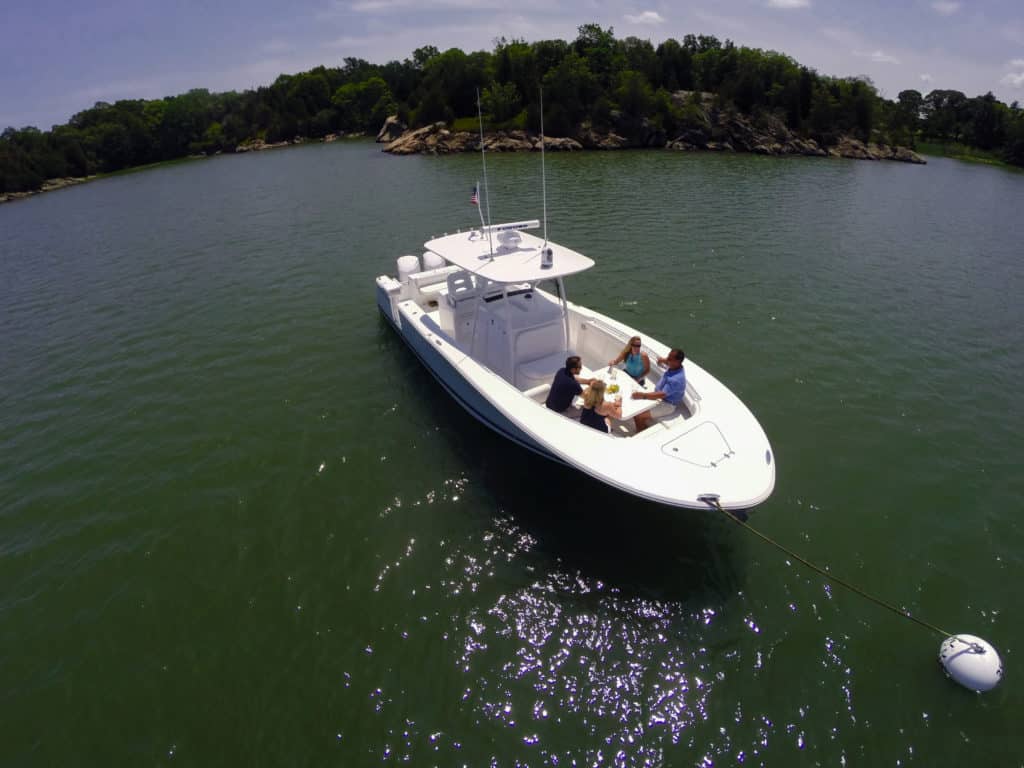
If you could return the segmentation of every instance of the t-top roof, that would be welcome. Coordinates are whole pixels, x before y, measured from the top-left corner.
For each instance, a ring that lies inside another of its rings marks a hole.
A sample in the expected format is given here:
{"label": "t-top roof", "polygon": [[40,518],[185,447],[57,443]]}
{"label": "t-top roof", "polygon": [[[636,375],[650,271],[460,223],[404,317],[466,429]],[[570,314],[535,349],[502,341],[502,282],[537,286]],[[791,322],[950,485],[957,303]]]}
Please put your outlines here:
{"label": "t-top roof", "polygon": [[520,222],[515,224],[495,225],[487,229],[477,229],[436,238],[425,243],[425,248],[437,254],[449,263],[498,283],[519,283],[561,277],[584,271],[595,265],[593,260],[579,253],[549,241],[546,248],[551,250],[550,266],[544,266],[543,252],[545,245],[544,240],[521,230],[529,226],[536,226],[537,222]]}

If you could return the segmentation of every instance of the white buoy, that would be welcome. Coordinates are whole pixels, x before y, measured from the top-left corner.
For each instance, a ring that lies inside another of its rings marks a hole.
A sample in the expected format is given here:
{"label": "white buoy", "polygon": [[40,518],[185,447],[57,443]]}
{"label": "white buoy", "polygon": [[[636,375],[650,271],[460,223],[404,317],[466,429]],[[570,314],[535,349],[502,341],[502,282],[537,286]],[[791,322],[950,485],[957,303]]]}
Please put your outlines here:
{"label": "white buoy", "polygon": [[939,660],[949,677],[966,688],[979,692],[987,691],[995,687],[1002,680],[1003,669],[1002,662],[995,648],[981,638],[971,635],[964,634],[948,637],[940,646]]}

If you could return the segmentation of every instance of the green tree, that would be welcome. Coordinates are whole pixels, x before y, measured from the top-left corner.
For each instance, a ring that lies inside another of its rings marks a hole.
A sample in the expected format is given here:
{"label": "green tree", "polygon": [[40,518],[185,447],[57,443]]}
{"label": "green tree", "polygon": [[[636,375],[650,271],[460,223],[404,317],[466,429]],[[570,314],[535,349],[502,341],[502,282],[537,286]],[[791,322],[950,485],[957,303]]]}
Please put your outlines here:
{"label": "green tree", "polygon": [[682,46],[674,39],[670,38],[659,45],[655,52],[658,63],[658,74],[655,84],[670,91],[679,89],[690,90],[694,88],[692,52]]}
{"label": "green tree", "polygon": [[1024,166],[1024,111],[1014,102],[1008,112],[1005,145],[1003,156],[1006,162],[1019,166]]}
{"label": "green tree", "polygon": [[441,53],[435,46],[429,45],[415,49],[413,53],[413,61],[416,68],[423,71],[429,63]]}
{"label": "green tree", "polygon": [[[332,99],[338,125],[344,130],[353,131],[377,131],[387,116],[394,113],[396,106],[386,82],[380,77],[375,76],[359,83],[349,83],[338,88]],[[320,115],[319,120],[329,120],[329,115]]]}
{"label": "green tree", "polygon": [[482,96],[482,108],[490,115],[492,120],[498,123],[506,122],[517,115],[521,108],[521,97],[515,84],[510,82],[506,83],[492,82],[490,87],[484,89]]}
{"label": "green tree", "polygon": [[970,121],[967,138],[970,144],[985,150],[991,150],[1003,144],[1006,137],[1006,124],[1007,110],[1005,106],[996,100],[993,93],[989,92],[982,96],[970,100]]}
{"label": "green tree", "polygon": [[615,40],[613,28],[604,29],[597,24],[592,23],[578,26],[578,36],[573,44],[573,49],[577,56],[586,61],[589,69],[599,85],[605,89],[610,88],[618,71],[622,69],[624,59]]}
{"label": "green tree", "polygon": [[601,91],[598,81],[590,70],[587,61],[573,51],[565,57],[557,67],[548,72],[544,79],[545,104],[546,108],[545,120],[551,135],[569,135],[580,122],[585,118]]}
{"label": "green tree", "polygon": [[966,135],[967,111],[967,97],[961,92],[953,90],[937,90],[929,93],[925,98],[922,106],[923,118],[923,130],[928,137],[942,140],[959,141]]}
{"label": "green tree", "polygon": [[655,50],[650,41],[631,36],[624,39],[619,45],[619,58],[623,70],[630,70],[642,73],[649,84],[658,84],[660,72],[660,63]]}
{"label": "green tree", "polygon": [[808,119],[811,136],[823,146],[828,146],[835,143],[835,139],[838,108],[838,102],[831,89],[822,81],[816,85],[812,93],[811,106]]}
{"label": "green tree", "polygon": [[628,70],[620,74],[617,79],[617,85],[613,93],[615,100],[626,115],[639,118],[644,117],[650,114],[655,103],[654,90],[650,85],[645,75],[635,70]]}

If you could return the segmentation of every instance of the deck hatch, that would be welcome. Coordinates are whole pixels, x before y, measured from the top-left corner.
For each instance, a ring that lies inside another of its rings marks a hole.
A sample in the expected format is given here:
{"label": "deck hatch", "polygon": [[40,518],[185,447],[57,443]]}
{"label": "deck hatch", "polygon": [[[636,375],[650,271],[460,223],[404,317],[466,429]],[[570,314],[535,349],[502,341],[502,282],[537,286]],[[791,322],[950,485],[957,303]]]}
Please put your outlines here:
{"label": "deck hatch", "polygon": [[694,465],[706,468],[716,467],[723,461],[731,457],[734,453],[721,431],[715,423],[705,421],[683,434],[662,445],[662,452],[667,455]]}

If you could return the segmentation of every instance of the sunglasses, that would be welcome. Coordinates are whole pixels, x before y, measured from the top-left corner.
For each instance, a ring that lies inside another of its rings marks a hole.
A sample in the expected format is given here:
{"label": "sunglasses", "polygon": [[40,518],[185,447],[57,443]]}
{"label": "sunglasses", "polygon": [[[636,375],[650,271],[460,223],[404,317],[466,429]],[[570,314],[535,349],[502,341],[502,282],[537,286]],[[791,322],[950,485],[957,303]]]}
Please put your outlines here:
{"label": "sunglasses", "polygon": [[641,343],[631,343],[631,347],[635,348],[639,348],[642,346]]}

